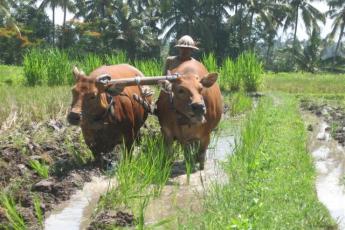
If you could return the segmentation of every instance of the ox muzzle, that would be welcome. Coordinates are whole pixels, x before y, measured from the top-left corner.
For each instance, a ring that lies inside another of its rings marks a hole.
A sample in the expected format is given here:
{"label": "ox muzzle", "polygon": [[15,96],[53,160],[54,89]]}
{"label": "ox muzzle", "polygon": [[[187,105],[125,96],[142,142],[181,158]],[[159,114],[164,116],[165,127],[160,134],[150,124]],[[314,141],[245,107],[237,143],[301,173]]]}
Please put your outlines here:
{"label": "ox muzzle", "polygon": [[67,118],[68,122],[72,125],[79,125],[81,121],[82,114],[77,112],[71,111],[68,114]]}

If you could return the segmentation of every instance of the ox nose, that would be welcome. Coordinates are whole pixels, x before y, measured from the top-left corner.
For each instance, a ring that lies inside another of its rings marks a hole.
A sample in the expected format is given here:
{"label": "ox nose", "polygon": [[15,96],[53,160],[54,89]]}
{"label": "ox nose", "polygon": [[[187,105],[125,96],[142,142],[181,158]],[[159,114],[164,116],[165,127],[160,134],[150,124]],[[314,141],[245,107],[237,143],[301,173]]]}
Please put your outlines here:
{"label": "ox nose", "polygon": [[69,123],[73,125],[77,125],[80,121],[81,117],[81,114],[79,113],[73,112],[71,112],[69,113],[67,118]]}
{"label": "ox nose", "polygon": [[194,103],[190,105],[192,106],[191,107],[194,114],[199,115],[204,115],[206,111],[206,108],[204,103]]}

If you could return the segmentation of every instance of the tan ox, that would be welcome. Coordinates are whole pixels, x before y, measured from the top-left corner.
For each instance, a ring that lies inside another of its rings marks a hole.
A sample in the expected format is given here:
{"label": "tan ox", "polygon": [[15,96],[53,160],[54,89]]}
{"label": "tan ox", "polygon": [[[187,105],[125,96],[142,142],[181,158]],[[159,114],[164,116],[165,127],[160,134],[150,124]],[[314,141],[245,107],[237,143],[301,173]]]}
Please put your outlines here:
{"label": "tan ox", "polygon": [[223,105],[222,96],[218,85],[216,82],[218,75],[217,73],[208,73],[207,69],[198,61],[193,59],[182,63],[171,71],[173,73],[178,73],[182,75],[176,82],[172,83],[165,82],[165,87],[161,92],[158,100],[156,104],[157,108],[156,113],[160,123],[162,132],[168,145],[171,145],[174,140],[178,140],[184,147],[199,141],[199,149],[196,160],[200,163],[200,169],[204,169],[205,154],[210,141],[210,137],[211,131],[219,124],[223,110]]}
{"label": "tan ox", "polygon": [[[104,78],[107,80],[121,78],[128,78],[136,76],[144,76],[141,72],[132,66],[125,64],[119,65],[105,66],[96,69],[88,76],[76,68],[73,71],[76,83],[72,89],[73,98],[70,110],[67,117],[70,124],[75,125],[80,125],[85,141],[88,146],[97,157],[100,157],[100,153],[106,153],[112,151],[115,146],[123,141],[129,150],[138,134],[140,128],[144,123],[148,114],[138,102],[133,99],[133,94],[142,95],[141,89],[137,86],[123,87],[114,97],[109,94],[103,83],[98,82]],[[151,102],[150,96],[147,101]]]}

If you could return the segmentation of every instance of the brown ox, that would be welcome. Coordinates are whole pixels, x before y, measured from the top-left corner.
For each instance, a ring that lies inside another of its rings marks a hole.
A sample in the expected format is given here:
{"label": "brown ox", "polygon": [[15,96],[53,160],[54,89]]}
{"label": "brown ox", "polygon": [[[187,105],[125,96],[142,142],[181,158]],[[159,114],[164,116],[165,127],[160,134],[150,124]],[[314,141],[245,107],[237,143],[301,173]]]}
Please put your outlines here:
{"label": "brown ox", "polygon": [[[142,92],[138,86],[123,87],[121,93],[113,96],[107,93],[104,84],[98,82],[99,78],[106,78],[110,79],[123,78],[127,78],[137,76],[143,76],[141,72],[132,66],[125,64],[118,64],[120,65],[104,66],[100,67],[95,70],[88,76],[76,68],[73,71],[76,83],[72,89],[73,98],[70,110],[67,117],[70,124],[75,125],[80,124],[85,141],[88,146],[97,157],[100,157],[100,153],[106,153],[112,151],[116,145],[124,141],[127,149],[130,149],[137,135],[140,128],[146,120],[148,114],[139,103],[133,99],[133,94],[141,95]],[[151,98],[147,98],[150,102]]]}
{"label": "brown ox", "polygon": [[182,74],[180,78],[172,84],[165,82],[165,89],[162,90],[156,103],[157,107],[156,113],[158,117],[161,126],[162,132],[168,145],[171,145],[174,140],[179,141],[182,145],[187,146],[199,141],[199,149],[196,158],[200,165],[200,169],[204,169],[205,154],[210,141],[210,137],[211,131],[219,124],[223,110],[223,105],[222,96],[218,85],[216,82],[218,75],[217,73],[208,73],[207,69],[198,61],[193,59],[182,63],[170,72]]}

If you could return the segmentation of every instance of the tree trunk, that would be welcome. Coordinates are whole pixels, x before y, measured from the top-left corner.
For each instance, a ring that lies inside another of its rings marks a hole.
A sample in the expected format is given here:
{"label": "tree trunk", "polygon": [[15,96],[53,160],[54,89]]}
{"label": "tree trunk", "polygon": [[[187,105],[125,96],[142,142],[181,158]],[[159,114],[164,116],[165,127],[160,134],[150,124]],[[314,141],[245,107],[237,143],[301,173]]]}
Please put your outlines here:
{"label": "tree trunk", "polygon": [[249,45],[250,49],[252,49],[251,38],[252,34],[253,22],[254,15],[254,11],[252,11],[251,14],[250,22],[249,33]]}
{"label": "tree trunk", "polygon": [[345,23],[343,23],[341,29],[337,43],[335,51],[333,58],[333,67],[335,64],[336,58],[338,51],[338,50],[340,46],[341,40],[343,35],[345,24]]}
{"label": "tree trunk", "polygon": [[268,44],[266,56],[266,66],[269,64],[270,60],[270,55],[269,55],[271,50],[272,44],[270,41]]}
{"label": "tree trunk", "polygon": [[297,5],[296,14],[295,25],[294,38],[293,43],[293,47],[296,48],[296,40],[297,30],[298,24],[299,12],[299,8]]}
{"label": "tree trunk", "polygon": [[65,0],[64,3],[63,9],[64,11],[63,23],[62,34],[62,40],[61,47],[64,48],[65,44],[65,38],[66,26],[66,22],[67,6],[67,0]]}
{"label": "tree trunk", "polygon": [[52,5],[52,14],[53,20],[52,18],[53,24],[53,32],[52,43],[54,47],[55,45],[55,5]]}

